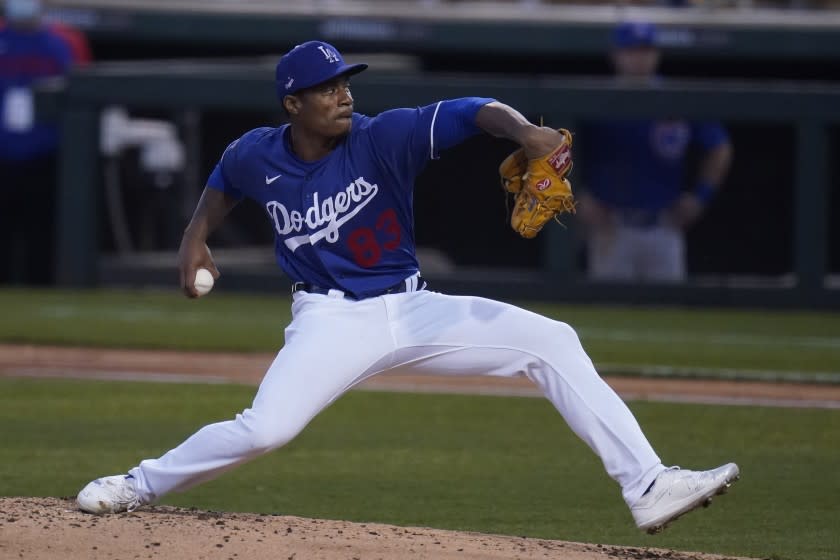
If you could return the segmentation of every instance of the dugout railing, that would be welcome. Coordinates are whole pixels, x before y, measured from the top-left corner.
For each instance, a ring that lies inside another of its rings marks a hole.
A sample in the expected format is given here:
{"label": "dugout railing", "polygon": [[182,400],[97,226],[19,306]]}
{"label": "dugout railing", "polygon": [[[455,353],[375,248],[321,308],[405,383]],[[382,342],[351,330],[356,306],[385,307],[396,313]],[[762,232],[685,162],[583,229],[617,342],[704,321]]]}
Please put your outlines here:
{"label": "dugout railing", "polygon": [[129,44],[145,49],[166,45],[169,57],[184,47],[226,50],[230,52],[282,52],[295,44],[314,38],[337,42],[343,51],[363,49],[419,53],[468,54],[476,56],[602,56],[609,43],[610,31],[615,22],[624,19],[646,19],[662,25],[667,32],[659,39],[671,57],[724,57],[728,59],[789,61],[809,59],[834,59],[840,51],[840,10],[776,9],[721,7],[682,8],[614,5],[583,5],[579,3],[461,2],[388,1],[304,2],[261,0],[151,0],[130,3],[118,0],[55,0],[50,3],[50,17],[72,23],[86,32],[94,42],[112,47]]}
{"label": "dugout railing", "polygon": [[[581,281],[574,273],[572,256],[558,227],[544,232],[550,239],[539,271],[462,274],[436,279],[438,289],[487,295],[493,297],[641,303],[840,308],[840,290],[831,288],[827,267],[829,172],[828,127],[840,122],[840,87],[824,84],[783,83],[673,82],[653,90],[620,87],[610,81],[423,74],[414,72],[370,73],[354,84],[360,110],[369,114],[393,107],[396,99],[401,106],[422,105],[430,100],[482,93],[504,101],[531,115],[544,115],[547,121],[569,123],[592,117],[679,116],[791,124],[795,132],[795,159],[794,260],[792,281],[785,286],[699,285],[692,283],[676,286],[599,285]],[[143,109],[277,111],[271,68],[252,65],[198,62],[105,64],[72,76],[60,89],[40,92],[38,100],[41,115],[52,115],[62,123],[61,177],[56,228],[58,255],[55,269],[60,286],[93,286],[111,282],[146,283],[171,283],[171,262],[161,271],[149,266],[141,270],[102,269],[99,248],[101,216],[98,199],[98,171],[99,116],[102,108],[114,104]],[[249,289],[287,288],[282,281],[267,282],[253,271],[241,274],[228,270],[227,286]]]}

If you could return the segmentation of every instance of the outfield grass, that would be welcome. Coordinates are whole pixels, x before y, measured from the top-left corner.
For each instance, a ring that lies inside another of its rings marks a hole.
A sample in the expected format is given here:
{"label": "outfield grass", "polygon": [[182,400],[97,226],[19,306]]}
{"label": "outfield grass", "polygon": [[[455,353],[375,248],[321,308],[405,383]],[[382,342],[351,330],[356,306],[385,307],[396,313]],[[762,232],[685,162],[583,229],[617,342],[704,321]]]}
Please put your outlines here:
{"label": "outfield grass", "polygon": [[[652,537],[637,532],[615,486],[589,449],[573,435],[547,401],[540,399],[351,392],[322,414],[290,445],[188,493],[167,498],[164,503],[218,510],[265,512],[359,521],[370,521],[626,545],[652,546],[767,558],[814,560],[836,560],[840,555],[839,471],[840,411],[648,403],[632,403],[632,409],[664,461],[688,467],[709,467],[733,459],[741,465],[743,478],[727,496],[717,498],[710,510],[689,515],[660,536]],[[142,458],[159,455],[207,422],[229,418],[251,401],[252,387],[0,379],[0,495],[72,496],[92,477],[123,472]]]}
{"label": "outfield grass", "polygon": [[[802,374],[829,372],[829,378],[840,383],[840,314],[810,312],[575,306],[526,304],[522,306],[575,326],[595,364],[609,370],[624,366],[632,368],[655,366],[683,368],[737,370],[748,376],[761,369]],[[0,289],[0,342],[126,347],[275,352],[282,343],[283,330],[289,319],[289,297],[283,294],[256,296],[237,295],[216,292],[200,300],[188,300],[176,292],[124,291],[40,291]]]}

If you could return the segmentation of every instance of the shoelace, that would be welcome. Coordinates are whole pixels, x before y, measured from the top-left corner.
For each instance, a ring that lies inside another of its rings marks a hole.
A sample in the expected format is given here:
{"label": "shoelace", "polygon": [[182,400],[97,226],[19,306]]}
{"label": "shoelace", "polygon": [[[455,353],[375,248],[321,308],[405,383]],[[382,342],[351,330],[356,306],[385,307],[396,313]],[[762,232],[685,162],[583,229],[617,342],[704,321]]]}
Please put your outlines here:
{"label": "shoelace", "polygon": [[117,500],[120,505],[126,505],[126,512],[132,512],[142,505],[142,503],[133,487],[129,486],[120,490],[117,494]]}
{"label": "shoelace", "polygon": [[686,471],[675,466],[668,469],[668,470],[683,471],[684,475],[679,478],[684,482],[693,490],[695,490],[702,485],[708,480],[714,478],[714,474],[710,471]]}
{"label": "shoelace", "polygon": [[656,482],[659,481],[661,476],[667,472],[679,471],[683,470],[678,466],[669,466],[657,476],[644,493],[643,496],[649,495],[652,490],[656,487]]}
{"label": "shoelace", "polygon": [[132,512],[134,511],[142,505],[139,499],[135,498],[127,507],[126,511],[128,512]]}

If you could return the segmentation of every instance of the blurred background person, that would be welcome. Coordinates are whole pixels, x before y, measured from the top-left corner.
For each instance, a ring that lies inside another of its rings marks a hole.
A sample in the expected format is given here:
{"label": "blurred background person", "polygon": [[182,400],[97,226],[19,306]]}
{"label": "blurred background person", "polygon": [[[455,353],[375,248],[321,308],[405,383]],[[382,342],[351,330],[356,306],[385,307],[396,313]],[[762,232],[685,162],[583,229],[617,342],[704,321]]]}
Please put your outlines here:
{"label": "blurred background person", "polygon": [[[700,218],[724,180],[732,161],[732,147],[726,130],[719,122],[691,122],[678,118],[620,120],[586,123],[581,128],[583,159],[583,191],[579,198],[578,216],[585,237],[589,279],[601,281],[676,283],[686,279],[685,231]],[[628,85],[654,88],[661,79],[656,73],[662,55],[657,43],[657,29],[653,24],[644,22],[623,22],[613,30],[611,54],[617,81]],[[691,146],[700,149],[700,158],[695,176],[687,178],[688,158]]]}
{"label": "blurred background person", "polygon": [[90,53],[83,35],[66,26],[61,26],[60,32],[42,22],[42,3],[38,0],[5,0],[4,5],[4,19],[0,20],[0,143],[0,283],[18,283],[47,284],[53,281],[54,245],[54,212],[56,195],[58,130],[55,124],[37,122],[32,87],[38,80],[65,75],[74,63],[74,49],[65,37],[71,35],[83,62],[89,61]]}
{"label": "blurred background person", "polygon": [[93,57],[89,42],[86,35],[80,30],[62,21],[49,21],[48,28],[61,37],[68,45],[71,52],[72,62],[75,67],[85,67],[92,63]]}

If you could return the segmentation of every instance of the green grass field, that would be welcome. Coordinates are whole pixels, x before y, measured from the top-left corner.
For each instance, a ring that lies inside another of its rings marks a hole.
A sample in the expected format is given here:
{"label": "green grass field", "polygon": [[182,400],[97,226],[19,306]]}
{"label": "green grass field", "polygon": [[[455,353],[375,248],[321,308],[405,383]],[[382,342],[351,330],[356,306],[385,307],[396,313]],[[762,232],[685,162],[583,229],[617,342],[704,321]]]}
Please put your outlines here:
{"label": "green grass field", "polygon": [[[523,306],[574,326],[592,359],[605,371],[655,367],[686,368],[712,375],[735,371],[744,377],[758,376],[763,370],[791,376],[820,377],[840,384],[840,314],[805,312],[717,310],[713,309],[647,309],[643,308],[537,305],[528,303]],[[202,300],[188,300],[176,292],[108,291],[29,291],[0,289],[0,341],[92,345],[114,347],[141,347],[274,352],[281,346],[283,330],[289,319],[290,298],[285,295],[243,296],[215,292]]]}
{"label": "green grass field", "polygon": [[[705,467],[736,459],[744,476],[728,495],[716,499],[711,509],[689,515],[663,534],[653,537],[638,533],[613,481],[608,478],[594,455],[573,435],[547,401],[541,399],[394,394],[351,392],[322,414],[288,446],[190,492],[168,497],[163,503],[221,510],[291,514],[312,517],[382,522],[602,543],[661,547],[765,558],[816,560],[836,560],[840,554],[839,476],[840,411],[636,403],[631,407],[663,459],[689,467]],[[228,418],[251,402],[252,387],[0,379],[0,421],[4,440],[0,452],[0,495],[70,496],[93,477],[122,472],[145,457],[157,456],[206,423]]]}
{"label": "green grass field", "polygon": [[[448,528],[602,543],[660,547],[789,560],[835,560],[840,558],[840,451],[840,411],[648,403],[632,403],[632,409],[665,462],[701,469],[735,459],[744,475],[731,494],[716,500],[710,511],[692,514],[658,537],[643,536],[634,527],[617,489],[592,453],[576,439],[548,402],[540,399],[391,394],[352,392],[322,414],[290,445],[186,494],[168,497],[164,503],[231,511],[249,511]],[[0,495],[70,496],[91,478],[125,471],[143,458],[158,456],[206,423],[227,418],[248,405],[254,390],[248,387],[0,379]],[[828,313],[531,305],[527,308],[574,325],[594,362],[604,370],[660,367],[683,368],[699,375],[757,377],[763,372],[840,384],[840,315]],[[0,342],[274,353],[280,346],[289,317],[289,296],[240,296],[219,291],[193,302],[172,291],[37,291],[0,289]]]}

